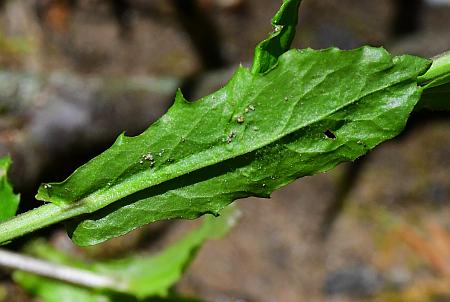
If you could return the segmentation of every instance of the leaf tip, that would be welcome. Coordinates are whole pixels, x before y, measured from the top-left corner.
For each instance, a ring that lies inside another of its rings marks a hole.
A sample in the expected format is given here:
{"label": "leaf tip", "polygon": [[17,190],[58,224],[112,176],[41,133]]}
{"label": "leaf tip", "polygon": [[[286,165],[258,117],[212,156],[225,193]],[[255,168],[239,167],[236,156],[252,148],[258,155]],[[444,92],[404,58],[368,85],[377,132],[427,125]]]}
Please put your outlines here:
{"label": "leaf tip", "polygon": [[189,103],[184,96],[180,88],[178,88],[176,94],[174,104],[174,106],[183,106],[189,104]]}
{"label": "leaf tip", "polygon": [[38,191],[35,197],[37,200],[46,202],[50,202],[57,205],[63,204],[67,202],[63,199],[55,194],[53,194],[54,189],[53,185],[59,185],[62,183],[44,183],[39,186]]}
{"label": "leaf tip", "polygon": [[296,25],[298,22],[298,11],[301,0],[284,0],[280,8],[272,19],[272,23],[274,26],[279,25]]}
{"label": "leaf tip", "polygon": [[49,188],[51,188],[51,185],[49,184],[41,184],[38,189],[38,191],[36,195],[35,196],[36,199],[42,201],[50,201],[50,195]]}
{"label": "leaf tip", "polygon": [[125,141],[127,138],[126,134],[125,136],[125,131],[121,133],[117,138],[113,145],[119,146],[125,143]]}

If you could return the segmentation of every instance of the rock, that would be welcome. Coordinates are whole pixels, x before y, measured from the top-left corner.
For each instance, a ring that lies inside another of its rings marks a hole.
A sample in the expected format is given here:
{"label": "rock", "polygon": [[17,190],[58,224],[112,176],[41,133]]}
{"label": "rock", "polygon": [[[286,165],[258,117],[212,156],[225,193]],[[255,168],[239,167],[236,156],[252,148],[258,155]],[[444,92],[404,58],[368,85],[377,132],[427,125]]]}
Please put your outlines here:
{"label": "rock", "polygon": [[383,285],[383,280],[374,268],[364,265],[350,265],[329,274],[326,278],[323,290],[325,294],[330,296],[335,295],[371,295],[379,292]]}

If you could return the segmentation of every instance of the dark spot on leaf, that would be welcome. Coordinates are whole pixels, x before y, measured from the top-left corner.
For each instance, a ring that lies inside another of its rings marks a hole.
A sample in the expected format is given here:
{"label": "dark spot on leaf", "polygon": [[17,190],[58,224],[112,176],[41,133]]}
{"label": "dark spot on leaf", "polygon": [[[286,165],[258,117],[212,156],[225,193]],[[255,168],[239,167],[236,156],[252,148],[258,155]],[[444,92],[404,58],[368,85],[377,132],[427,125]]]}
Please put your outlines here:
{"label": "dark spot on leaf", "polygon": [[336,139],[336,135],[331,131],[328,129],[324,132],[324,134],[325,136],[330,139]]}

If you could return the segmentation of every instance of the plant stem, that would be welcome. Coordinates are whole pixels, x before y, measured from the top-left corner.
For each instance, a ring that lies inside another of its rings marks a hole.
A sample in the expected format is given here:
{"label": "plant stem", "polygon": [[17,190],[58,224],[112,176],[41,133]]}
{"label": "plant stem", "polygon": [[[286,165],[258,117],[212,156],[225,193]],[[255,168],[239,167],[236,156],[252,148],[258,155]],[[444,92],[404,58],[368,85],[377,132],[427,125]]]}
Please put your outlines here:
{"label": "plant stem", "polygon": [[42,276],[75,284],[92,288],[101,289],[109,288],[112,289],[125,289],[124,285],[115,279],[88,271],[53,263],[23,255],[0,249],[0,266],[36,274]]}
{"label": "plant stem", "polygon": [[0,244],[22,236],[26,234],[53,224],[63,221],[63,220],[77,216],[86,212],[84,207],[77,203],[70,205],[64,205],[46,204],[35,209],[26,212],[10,219],[4,222],[0,223]]}

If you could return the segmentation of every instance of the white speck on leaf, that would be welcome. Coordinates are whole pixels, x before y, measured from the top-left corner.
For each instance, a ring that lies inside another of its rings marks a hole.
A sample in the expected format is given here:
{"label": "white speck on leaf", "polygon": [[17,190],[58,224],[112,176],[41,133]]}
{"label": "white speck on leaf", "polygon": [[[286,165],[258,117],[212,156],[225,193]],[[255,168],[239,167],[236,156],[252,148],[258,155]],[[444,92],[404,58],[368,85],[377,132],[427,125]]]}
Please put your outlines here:
{"label": "white speck on leaf", "polygon": [[150,166],[153,166],[155,162],[154,159],[154,157],[152,153],[148,153],[143,155],[142,154],[142,159],[138,162],[141,164],[142,164],[146,161],[148,161],[150,164]]}
{"label": "white speck on leaf", "polygon": [[227,136],[226,141],[228,144],[232,142],[236,135],[236,132],[235,131],[231,131],[229,135]]}
{"label": "white speck on leaf", "polygon": [[283,25],[275,25],[274,27],[274,31],[277,32],[283,29]]}
{"label": "white speck on leaf", "polygon": [[153,161],[154,159],[153,155],[151,154],[153,153],[149,153],[144,155],[141,157],[145,160],[149,161]]}

